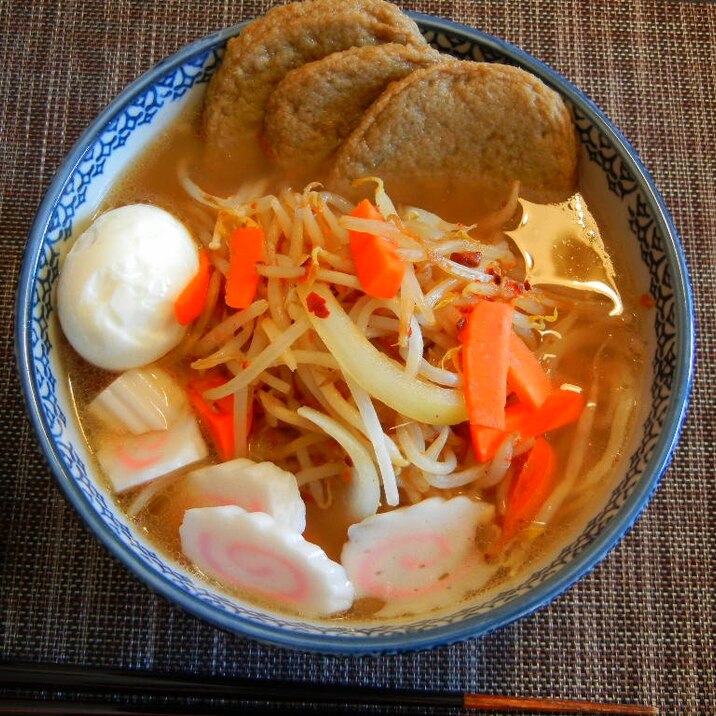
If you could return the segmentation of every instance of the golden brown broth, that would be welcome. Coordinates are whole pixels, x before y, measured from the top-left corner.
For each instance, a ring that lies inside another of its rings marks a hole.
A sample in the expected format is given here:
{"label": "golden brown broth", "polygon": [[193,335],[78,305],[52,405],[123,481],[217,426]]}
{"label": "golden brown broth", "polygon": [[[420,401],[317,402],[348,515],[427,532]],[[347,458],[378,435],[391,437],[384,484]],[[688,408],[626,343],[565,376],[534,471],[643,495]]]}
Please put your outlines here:
{"label": "golden brown broth", "polygon": [[[178,179],[180,162],[187,163],[195,180],[208,191],[226,195],[236,188],[236,177],[233,168],[210,168],[204,161],[196,128],[196,111],[191,111],[179,119],[130,169],[108,197],[102,210],[130,203],[145,202],[168,209],[196,231],[192,202],[181,187]],[[560,300],[564,316],[575,310],[578,315],[575,325],[583,334],[573,347],[573,354],[562,362],[552,378],[557,385],[566,382],[589,388],[594,355],[605,341],[610,342],[613,357],[606,356],[599,370],[604,381],[614,374],[614,364],[625,365],[625,360],[637,380],[641,372],[638,323],[639,304],[627,290],[620,275],[620,286],[626,310],[623,317],[607,319],[605,304],[592,301],[575,304],[573,295]],[[160,549],[179,561],[186,563],[181,553],[178,531],[186,508],[201,506],[201,498],[190,493],[183,478],[179,479],[135,518],[137,524]],[[306,539],[320,545],[332,559],[338,560],[341,548],[346,539],[347,521],[333,510],[324,511],[308,501]],[[62,348],[80,416],[89,400],[113,377],[98,369],[89,367],[65,342]],[[521,569],[525,569],[560,543],[579,522],[583,514],[571,514],[568,503],[558,513],[546,532],[537,537],[525,554]],[[600,455],[608,440],[610,416],[614,406],[613,400],[607,397],[597,410],[596,429],[590,438],[589,455]],[[565,428],[552,438],[562,464],[566,460],[574,428]],[[381,603],[374,600],[359,600],[348,615],[357,619],[369,618]],[[246,170],[247,175],[259,176],[268,172],[267,167],[259,161]],[[296,436],[289,431],[276,431],[271,438],[287,441]],[[474,494],[469,487],[448,492],[435,490],[435,494]],[[503,569],[490,586],[511,576],[510,569]],[[119,504],[126,508],[133,498],[132,494],[119,497]],[[590,489],[595,493],[606,493],[609,483]],[[95,426],[87,423],[91,443]],[[621,350],[619,346],[633,346],[633,352]],[[277,186],[280,178],[275,176],[271,186]],[[493,492],[487,492],[486,497],[494,497]]]}
{"label": "golden brown broth", "polygon": [[506,233],[513,239],[524,259],[526,277],[533,286],[540,285],[554,288],[582,291],[586,290],[604,297],[611,302],[613,315],[619,315],[623,309],[619,292],[615,283],[615,273],[612,260],[604,245],[597,223],[591,215],[582,196],[576,192],[569,200],[558,203],[541,205],[522,200],[521,215],[517,228]]}

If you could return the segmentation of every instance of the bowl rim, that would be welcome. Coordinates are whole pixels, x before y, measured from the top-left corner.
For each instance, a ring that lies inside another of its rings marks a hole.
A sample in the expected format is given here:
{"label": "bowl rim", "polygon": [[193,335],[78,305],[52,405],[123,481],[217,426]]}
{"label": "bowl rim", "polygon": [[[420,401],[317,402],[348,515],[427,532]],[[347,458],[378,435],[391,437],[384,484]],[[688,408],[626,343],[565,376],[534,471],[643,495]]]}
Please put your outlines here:
{"label": "bowl rim", "polygon": [[47,190],[30,229],[19,278],[15,312],[15,349],[18,371],[28,414],[44,455],[63,492],[91,532],[110,553],[154,591],[191,614],[219,628],[272,645],[322,653],[351,655],[411,651],[445,645],[484,635],[528,615],[556,598],[596,566],[629,530],[648,503],[668,466],[683,427],[693,375],[695,340],[694,306],[685,257],[675,226],[651,176],[628,141],[591,99],[548,65],[506,41],[460,23],[420,13],[407,12],[423,29],[466,37],[529,70],[582,109],[601,132],[608,136],[638,183],[662,235],[663,247],[672,273],[676,323],[674,384],[663,423],[668,426],[659,436],[641,479],[602,532],[567,564],[530,591],[482,615],[418,632],[403,631],[392,634],[362,635],[293,632],[223,611],[184,591],[144,562],[111,532],[88,502],[73,477],[67,474],[55,448],[40,405],[40,400],[32,369],[32,350],[30,339],[33,281],[53,208],[68,178],[73,174],[87,149],[98,139],[109,120],[165,73],[238,34],[250,20],[202,37],[165,58],[126,87],[91,122],[62,161]]}

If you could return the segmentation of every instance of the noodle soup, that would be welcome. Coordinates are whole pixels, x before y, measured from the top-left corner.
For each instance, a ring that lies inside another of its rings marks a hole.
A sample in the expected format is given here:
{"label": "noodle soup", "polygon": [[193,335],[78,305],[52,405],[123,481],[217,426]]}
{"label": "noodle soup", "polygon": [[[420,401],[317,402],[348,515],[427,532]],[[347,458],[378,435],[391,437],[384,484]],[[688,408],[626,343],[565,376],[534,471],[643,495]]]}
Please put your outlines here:
{"label": "noodle soup", "polygon": [[[178,391],[177,412],[195,418],[202,440],[205,446],[187,465],[122,489],[108,476],[120,505],[158,547],[231,594],[292,613],[345,620],[381,620],[445,609],[515,578],[564,543],[605,498],[634,416],[642,379],[643,346],[639,316],[642,309],[606,236],[606,273],[618,302],[579,283],[579,251],[572,242],[561,260],[577,289],[530,283],[523,253],[517,248],[522,217],[535,206],[513,197],[495,215],[479,217],[475,225],[450,223],[417,207],[395,206],[378,181],[373,181],[372,214],[360,215],[354,202],[318,186],[294,187],[262,161],[231,178],[223,167],[203,164],[195,107],[133,167],[108,197],[101,213],[139,203],[163,208],[179,219],[211,261],[203,306],[176,347],[149,364],[154,376],[167,374]],[[230,525],[257,513],[230,488],[221,492],[225,474],[203,471],[235,460],[244,472],[268,463],[264,483],[291,475],[305,511],[305,527],[288,528],[274,516],[227,544],[216,542],[209,557],[190,558],[182,527],[189,513]],[[532,355],[544,376],[508,374],[502,401],[504,424],[476,426],[469,413],[480,399],[466,396],[486,365],[477,354],[474,368],[466,356],[485,333],[474,316],[484,306],[510,307],[494,324],[494,344],[507,320],[510,340]],[[108,445],[137,450],[133,464],[152,459],[158,441],[139,446],[119,435],[93,405],[118,374],[91,367],[68,346],[64,347],[69,376],[91,447],[100,456]],[[353,235],[381,236],[403,272],[393,296],[370,295],[360,277]],[[246,228],[261,230],[262,256],[255,262],[256,290],[237,307],[226,305],[234,234]],[[319,546],[329,586],[296,600],[291,597],[317,576],[302,566],[304,543]],[[565,230],[562,223],[535,210],[532,221],[544,235]],[[537,475],[526,497],[519,498],[520,475]],[[267,584],[247,573],[272,572]],[[231,427],[228,447],[219,420]],[[174,388],[160,391],[170,405]],[[542,398],[532,394],[542,379]],[[523,511],[510,521],[510,507]],[[237,558],[239,546],[251,556]],[[272,529],[283,529],[274,543]]]}

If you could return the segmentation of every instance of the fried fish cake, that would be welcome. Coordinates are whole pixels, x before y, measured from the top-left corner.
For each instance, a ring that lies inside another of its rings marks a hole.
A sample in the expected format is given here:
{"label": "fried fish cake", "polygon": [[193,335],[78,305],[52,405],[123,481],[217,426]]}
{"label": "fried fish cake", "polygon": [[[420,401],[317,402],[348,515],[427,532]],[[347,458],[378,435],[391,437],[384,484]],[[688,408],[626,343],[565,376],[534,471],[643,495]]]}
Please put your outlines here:
{"label": "fried fish cake", "polygon": [[236,37],[229,41],[222,63],[209,85],[204,106],[203,131],[208,149],[228,158],[237,157],[251,140],[255,141],[262,127],[266,103],[271,93],[287,72],[306,63],[352,47],[390,42],[425,46],[425,42],[415,23],[391,3],[379,0],[307,0],[276,7],[249,25]]}
{"label": "fried fish cake", "polygon": [[268,155],[284,169],[301,168],[301,173],[314,178],[321,166],[357,126],[363,114],[392,82],[402,79],[415,70],[448,60],[432,48],[389,43],[353,48],[332,54],[288,72],[278,85],[268,100],[264,122],[263,143]]}
{"label": "fried fish cake", "polygon": [[570,113],[560,96],[535,77],[520,69],[504,65],[459,61],[417,70],[401,81],[390,85],[366,113],[359,125],[336,153],[326,184],[335,191],[355,196],[352,181],[365,176],[381,176],[391,197],[400,202],[422,206],[450,218],[469,221],[496,208],[504,201],[515,181],[520,181],[521,196],[538,203],[562,200],[574,191],[577,171],[577,143]]}

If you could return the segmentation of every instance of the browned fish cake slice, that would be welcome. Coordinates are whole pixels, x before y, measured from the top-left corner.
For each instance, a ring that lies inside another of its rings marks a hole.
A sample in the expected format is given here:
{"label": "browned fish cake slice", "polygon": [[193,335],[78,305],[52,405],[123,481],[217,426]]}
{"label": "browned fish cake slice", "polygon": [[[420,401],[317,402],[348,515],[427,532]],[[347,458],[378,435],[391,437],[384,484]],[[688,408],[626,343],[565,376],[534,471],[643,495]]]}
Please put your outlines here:
{"label": "browned fish cake slice", "polygon": [[510,66],[463,61],[437,65],[416,71],[403,80],[390,85],[364,116],[362,121],[338,151],[329,176],[328,186],[338,192],[356,195],[350,184],[356,179],[367,176],[382,176],[389,193],[395,200],[431,209],[448,217],[468,220],[497,207],[517,179],[521,184],[521,195],[535,202],[557,201],[571,194],[575,187],[577,163],[576,137],[569,110],[559,95],[529,73]]}
{"label": "browned fish cake slice", "polygon": [[275,87],[288,71],[332,53],[352,47],[390,42],[422,45],[426,44],[415,23],[391,3],[380,0],[308,0],[276,7],[249,25],[236,37],[229,41],[222,63],[209,85],[205,102],[203,120],[204,136],[209,149],[228,157],[237,155],[249,140],[255,140],[261,130],[266,102]]}
{"label": "browned fish cake slice", "polygon": [[391,82],[402,79],[415,70],[432,65],[444,60],[445,56],[430,48],[390,43],[373,46],[365,46],[334,53],[288,72],[278,85],[268,100],[264,122],[263,142],[268,155],[285,169],[300,167],[302,173],[315,178],[318,169],[342,143],[359,123],[363,114]]}

